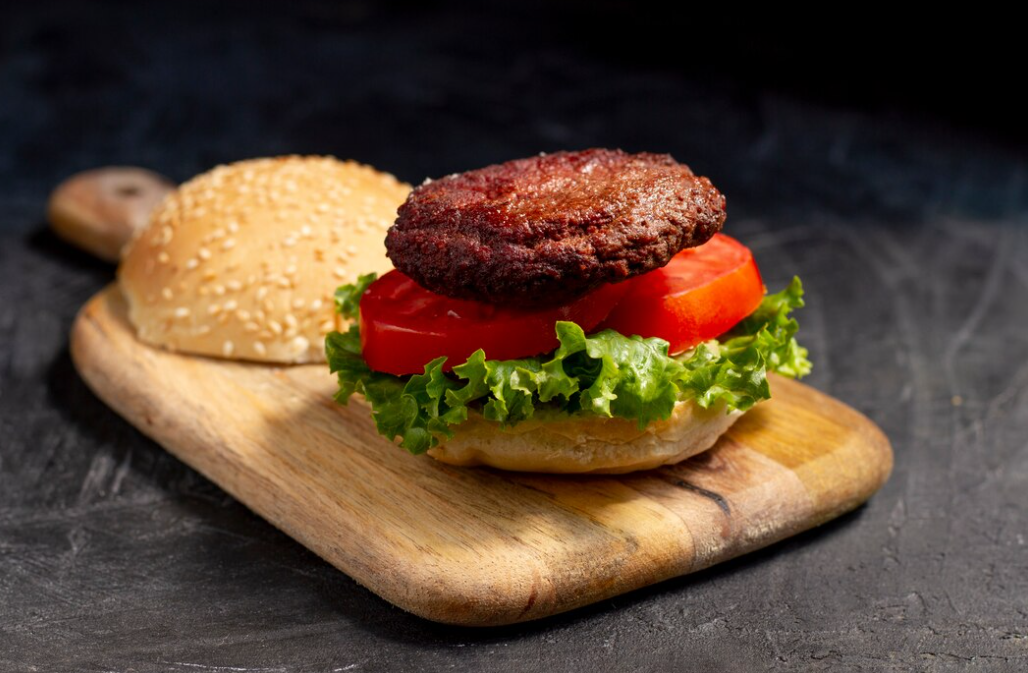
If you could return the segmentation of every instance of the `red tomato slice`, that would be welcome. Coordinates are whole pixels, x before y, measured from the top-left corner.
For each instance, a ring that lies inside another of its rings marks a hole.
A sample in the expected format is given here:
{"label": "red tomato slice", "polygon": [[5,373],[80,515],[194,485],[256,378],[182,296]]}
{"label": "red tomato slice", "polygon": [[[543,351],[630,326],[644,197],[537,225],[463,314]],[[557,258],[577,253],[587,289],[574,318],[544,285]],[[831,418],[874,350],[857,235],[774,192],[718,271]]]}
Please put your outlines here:
{"label": "red tomato slice", "polygon": [[626,281],[630,289],[600,327],[614,329],[623,334],[662,338],[670,342],[670,353],[677,353],[725,333],[759,306],[764,294],[763,283],[751,251],[733,238],[718,233],[706,244],[681,251],[664,267]]}
{"label": "red tomato slice", "polygon": [[566,305],[538,310],[503,307],[472,301],[453,299],[426,290],[395,269],[370,285],[360,302],[360,326],[363,357],[372,370],[398,375],[422,373],[426,364],[439,356],[447,356],[446,370],[462,363],[477,349],[483,348],[487,358],[501,360],[533,356],[556,349],[555,322],[562,320],[574,321],[587,331],[592,330],[606,317],[629,288],[626,283],[607,285]]}

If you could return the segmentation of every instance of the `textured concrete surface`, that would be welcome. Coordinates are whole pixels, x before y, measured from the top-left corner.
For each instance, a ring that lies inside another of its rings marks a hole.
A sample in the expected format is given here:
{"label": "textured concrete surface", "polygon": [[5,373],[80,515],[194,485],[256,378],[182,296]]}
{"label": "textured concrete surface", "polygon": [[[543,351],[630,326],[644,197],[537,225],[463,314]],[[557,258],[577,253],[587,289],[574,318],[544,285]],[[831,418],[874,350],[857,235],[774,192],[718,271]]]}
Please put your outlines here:
{"label": "textured concrete surface", "polygon": [[[383,671],[388,670],[1015,671],[1028,669],[1028,196],[1024,146],[905,107],[841,105],[616,55],[565,39],[552,29],[526,33],[529,10],[503,21],[454,10],[439,14],[407,8],[391,19],[368,4],[298,3],[280,17],[230,4],[200,16],[174,4],[120,5],[103,16],[76,2],[7,8],[0,35],[0,671]],[[897,450],[895,475],[868,506],[822,528],[723,566],[542,622],[494,630],[469,630],[426,623],[381,601],[268,525],[120,420],[86,390],[67,357],[67,332],[78,306],[112,278],[112,271],[45,234],[42,212],[48,190],[68,173],[102,164],[141,164],[181,179],[223,161],[274,153],[315,152],[358,158],[412,181],[540,151],[596,145],[670,152],[713,180],[729,196],[729,231],[753,246],[771,288],[799,273],[810,292],[801,334],[817,366],[809,382],[864,411],[884,428]]]}

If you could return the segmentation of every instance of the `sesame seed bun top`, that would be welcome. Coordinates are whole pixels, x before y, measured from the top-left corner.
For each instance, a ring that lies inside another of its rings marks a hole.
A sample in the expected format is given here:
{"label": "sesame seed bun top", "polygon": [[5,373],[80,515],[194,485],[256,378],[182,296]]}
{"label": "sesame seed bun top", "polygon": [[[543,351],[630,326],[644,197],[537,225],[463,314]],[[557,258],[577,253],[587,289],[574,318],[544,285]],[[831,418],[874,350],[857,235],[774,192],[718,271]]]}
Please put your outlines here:
{"label": "sesame seed bun top", "polygon": [[248,160],[218,167],[193,179],[168,196],[154,212],[148,225],[125,252],[117,275],[129,305],[129,316],[143,341],[175,350],[229,358],[287,363],[324,361],[323,336],[335,326],[333,295],[335,287],[369,271],[385,272],[392,267],[385,254],[384,235],[411,188],[392,176],[354,162],[325,157],[288,157]]}

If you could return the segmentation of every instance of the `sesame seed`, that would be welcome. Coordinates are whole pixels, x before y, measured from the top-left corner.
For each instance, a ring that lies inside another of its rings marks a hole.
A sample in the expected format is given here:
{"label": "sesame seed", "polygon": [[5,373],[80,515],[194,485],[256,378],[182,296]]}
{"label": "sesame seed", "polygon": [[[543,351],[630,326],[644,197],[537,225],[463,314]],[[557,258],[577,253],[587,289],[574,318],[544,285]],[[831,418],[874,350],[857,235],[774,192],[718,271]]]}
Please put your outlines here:
{"label": "sesame seed", "polygon": [[322,307],[323,303],[321,299],[314,299],[310,305],[310,309],[313,313],[317,311]]}
{"label": "sesame seed", "polygon": [[223,242],[222,246],[222,250],[226,251],[231,249],[236,246],[236,242],[234,238],[228,238]]}
{"label": "sesame seed", "polygon": [[306,337],[302,336],[298,336],[292,341],[292,345],[296,353],[302,353],[307,351],[310,345],[309,341]]}
{"label": "sesame seed", "polygon": [[185,265],[186,270],[192,270],[196,268],[199,264],[198,260],[194,258],[190,258]]}
{"label": "sesame seed", "polygon": [[239,281],[234,279],[226,282],[226,286],[228,290],[234,292],[242,290],[242,283]]}
{"label": "sesame seed", "polygon": [[285,324],[291,329],[296,329],[298,326],[298,322],[296,318],[291,314],[286,314],[284,319]]}
{"label": "sesame seed", "polygon": [[312,228],[306,224],[301,227],[300,232],[302,236],[306,237],[310,237],[312,233]]}
{"label": "sesame seed", "polygon": [[265,286],[260,286],[256,292],[255,297],[259,301],[263,300],[267,295],[269,289]]}
{"label": "sesame seed", "polygon": [[290,265],[284,270],[284,274],[287,276],[291,276],[296,274],[297,270],[297,269],[296,265]]}
{"label": "sesame seed", "polygon": [[292,247],[296,245],[297,241],[296,237],[290,236],[283,240],[283,246],[288,247]]}
{"label": "sesame seed", "polygon": [[161,291],[161,295],[165,300],[169,300],[173,299],[173,293],[171,289],[165,286]]}
{"label": "sesame seed", "polygon": [[244,322],[250,320],[250,312],[244,309],[240,309],[236,312],[236,316],[239,320]]}
{"label": "sesame seed", "polygon": [[247,332],[255,332],[259,330],[259,325],[251,320],[244,325],[244,330]]}
{"label": "sesame seed", "polygon": [[237,300],[228,300],[224,305],[224,309],[227,311],[235,311],[238,306]]}
{"label": "sesame seed", "polygon": [[275,334],[278,335],[282,334],[283,330],[282,325],[277,321],[273,320],[269,320],[268,325],[269,329]]}
{"label": "sesame seed", "polygon": [[317,212],[322,213],[327,213],[330,209],[327,203],[320,203],[316,208]]}
{"label": "sesame seed", "polygon": [[341,267],[335,267],[332,274],[341,279],[346,277],[346,270]]}
{"label": "sesame seed", "polygon": [[185,318],[190,315],[190,309],[187,307],[177,307],[174,312],[174,317],[180,319]]}
{"label": "sesame seed", "polygon": [[295,298],[292,303],[292,307],[295,309],[302,309],[306,303],[303,298]]}
{"label": "sesame seed", "polygon": [[264,344],[257,340],[254,344],[254,349],[256,353],[262,356],[266,355],[266,348]]}
{"label": "sesame seed", "polygon": [[291,288],[292,284],[289,278],[286,277],[282,277],[278,279],[277,283],[280,287],[285,288]]}
{"label": "sesame seed", "polygon": [[237,233],[239,229],[239,224],[235,221],[230,221],[227,226],[230,233]]}
{"label": "sesame seed", "polygon": [[159,263],[163,264],[167,264],[170,258],[167,252],[162,251],[158,254],[157,259]]}
{"label": "sesame seed", "polygon": [[171,227],[166,225],[162,227],[161,231],[161,235],[159,240],[161,245],[167,245],[172,239],[174,235],[174,231]]}
{"label": "sesame seed", "polygon": [[206,248],[202,247],[197,251],[197,255],[203,260],[207,261],[206,260],[210,259],[211,255],[210,251]]}
{"label": "sesame seed", "polygon": [[204,272],[202,276],[202,280],[206,282],[214,279],[218,274],[213,270],[208,269]]}
{"label": "sesame seed", "polygon": [[348,254],[351,255],[355,255],[358,251],[358,249],[353,245],[347,245],[345,249]]}
{"label": "sesame seed", "polygon": [[326,320],[320,324],[319,329],[322,334],[324,334],[334,329],[334,323],[330,320]]}
{"label": "sesame seed", "polygon": [[219,284],[214,286],[213,290],[216,295],[221,296],[225,294],[225,287]]}
{"label": "sesame seed", "polygon": [[234,350],[234,345],[232,341],[226,340],[222,347],[222,352],[225,357],[231,356]]}
{"label": "sesame seed", "polygon": [[216,315],[221,312],[222,308],[219,304],[212,304],[208,306],[207,313],[211,315]]}

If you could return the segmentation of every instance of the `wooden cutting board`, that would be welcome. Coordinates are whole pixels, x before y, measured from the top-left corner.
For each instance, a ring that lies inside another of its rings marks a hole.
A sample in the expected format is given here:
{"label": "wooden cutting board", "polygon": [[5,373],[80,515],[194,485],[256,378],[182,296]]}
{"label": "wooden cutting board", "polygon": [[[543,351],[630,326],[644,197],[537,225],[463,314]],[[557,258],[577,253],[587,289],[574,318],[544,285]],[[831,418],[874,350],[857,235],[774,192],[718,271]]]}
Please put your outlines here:
{"label": "wooden cutting board", "polygon": [[774,398],[743,417],[712,450],[676,466],[619,477],[538,476],[446,466],[428,458],[411,456],[377,435],[363,403],[340,407],[331,400],[336,385],[326,366],[266,366],[169,353],[138,342],[125,316],[125,305],[115,285],[90,300],[74,324],[71,347],[76,367],[94,391],[126,419],[263,517],[386,600],[427,619],[463,625],[498,625],[541,618],[716,564],[820,524],[860,505],[884,483],[893,465],[889,442],[873,423],[853,409],[805,385],[776,377],[772,382]]}

